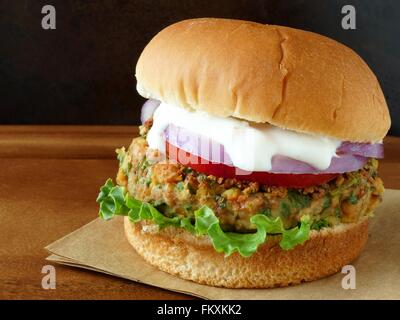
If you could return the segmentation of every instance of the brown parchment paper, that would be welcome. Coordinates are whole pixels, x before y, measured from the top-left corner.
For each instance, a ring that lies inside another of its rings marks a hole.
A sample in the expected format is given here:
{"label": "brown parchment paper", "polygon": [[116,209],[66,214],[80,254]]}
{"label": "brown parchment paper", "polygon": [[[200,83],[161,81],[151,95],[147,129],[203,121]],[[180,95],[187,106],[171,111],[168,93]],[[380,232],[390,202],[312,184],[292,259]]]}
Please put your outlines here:
{"label": "brown parchment paper", "polygon": [[163,272],[147,264],[133,249],[125,238],[123,228],[123,219],[119,217],[107,222],[97,219],[51,244],[45,248],[51,253],[47,260],[59,263],[109,274],[154,286],[207,299],[400,299],[400,190],[386,190],[383,203],[378,209],[374,218],[370,220],[369,239],[365,249],[361,256],[351,264],[356,268],[356,289],[343,289],[341,283],[345,274],[339,273],[323,279],[290,287],[269,289],[232,289],[218,288],[197,284],[190,281],[183,280]]}

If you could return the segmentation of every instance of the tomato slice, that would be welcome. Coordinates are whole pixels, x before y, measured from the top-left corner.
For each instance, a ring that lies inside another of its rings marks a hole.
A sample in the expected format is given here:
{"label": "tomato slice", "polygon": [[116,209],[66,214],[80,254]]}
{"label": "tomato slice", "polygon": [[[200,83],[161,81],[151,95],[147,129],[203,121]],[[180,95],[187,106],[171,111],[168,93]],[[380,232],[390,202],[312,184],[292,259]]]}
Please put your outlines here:
{"label": "tomato slice", "polygon": [[290,174],[261,172],[256,172],[246,173],[232,166],[219,163],[213,163],[202,158],[194,155],[166,142],[166,146],[167,156],[171,159],[181,164],[189,167],[199,172],[209,175],[226,178],[235,178],[242,181],[252,181],[271,186],[275,186],[299,188],[314,186],[327,182],[337,177],[339,174]]}

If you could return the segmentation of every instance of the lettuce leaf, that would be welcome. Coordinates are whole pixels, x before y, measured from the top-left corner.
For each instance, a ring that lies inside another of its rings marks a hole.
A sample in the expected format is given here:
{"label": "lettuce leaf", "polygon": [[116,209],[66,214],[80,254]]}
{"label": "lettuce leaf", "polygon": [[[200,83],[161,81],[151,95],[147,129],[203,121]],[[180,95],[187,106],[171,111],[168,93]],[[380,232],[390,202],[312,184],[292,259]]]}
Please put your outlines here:
{"label": "lettuce leaf", "polygon": [[126,192],[124,187],[114,186],[112,180],[108,179],[103,187],[100,188],[100,192],[96,200],[100,205],[99,216],[105,220],[109,220],[115,215],[127,215],[129,210],[125,204],[125,194]]}
{"label": "lettuce leaf", "polygon": [[124,187],[118,186],[114,186],[112,180],[108,179],[102,188],[96,201],[100,204],[99,215],[102,219],[107,220],[112,218],[116,215],[121,215],[128,216],[132,222],[137,222],[143,220],[150,220],[157,224],[160,229],[170,226],[183,228],[195,235],[204,235],[209,237],[216,251],[222,253],[228,256],[233,253],[237,252],[244,257],[248,257],[255,253],[259,245],[264,243],[268,234],[281,234],[280,247],[285,250],[289,250],[300,244],[304,243],[309,237],[310,229],[311,225],[309,217],[305,216],[301,219],[300,226],[287,230],[284,227],[282,221],[279,217],[273,218],[267,216],[263,214],[257,214],[251,217],[250,222],[255,225],[257,232],[245,234],[222,231],[219,220],[210,207],[204,206],[194,212],[194,219],[189,217],[166,217],[150,204],[140,201],[129,196]]}
{"label": "lettuce leaf", "polygon": [[244,234],[228,232],[224,232],[221,228],[218,219],[209,207],[204,206],[195,212],[196,221],[195,228],[198,235],[208,235],[210,238],[216,251],[225,253],[225,255],[229,255],[236,251],[245,257],[251,256],[257,249],[259,245],[265,242],[267,234],[282,234],[282,238],[280,242],[280,248],[287,250],[294,248],[295,246],[304,242],[309,238],[310,226],[309,218],[305,217],[301,220],[301,225],[292,229],[286,230],[284,229],[282,221],[279,217],[273,218],[268,217],[262,214],[256,214],[250,218],[250,222],[256,226],[257,230],[255,233]]}

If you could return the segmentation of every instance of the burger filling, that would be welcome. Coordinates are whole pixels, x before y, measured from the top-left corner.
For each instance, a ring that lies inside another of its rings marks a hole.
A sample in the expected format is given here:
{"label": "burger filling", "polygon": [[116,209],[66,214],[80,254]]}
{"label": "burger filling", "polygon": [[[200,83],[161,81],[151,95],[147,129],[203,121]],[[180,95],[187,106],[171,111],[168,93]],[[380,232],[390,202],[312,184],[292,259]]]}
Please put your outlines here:
{"label": "burger filling", "polygon": [[140,137],[134,139],[128,150],[118,149],[118,155],[121,163],[117,178],[118,184],[127,188],[130,195],[136,199],[150,204],[165,216],[172,217],[176,216],[194,218],[194,212],[204,206],[211,208],[220,221],[221,228],[225,231],[240,232],[255,232],[255,226],[249,221],[253,215],[262,214],[273,218],[280,217],[286,230],[292,228],[298,224],[303,216],[309,216],[312,230],[335,226],[340,223],[355,223],[371,215],[376,207],[381,201],[384,188],[381,180],[377,175],[378,160],[370,159],[365,166],[358,171],[343,174],[328,183],[312,187],[300,189],[295,189],[262,185],[256,182],[246,182],[203,174],[177,163],[173,163],[167,159],[159,161],[160,155],[157,150],[149,149],[145,138]]}
{"label": "burger filling", "polygon": [[311,231],[334,227],[339,224],[356,223],[372,215],[374,210],[381,201],[384,188],[381,180],[377,175],[378,161],[371,158],[359,170],[336,175],[329,181],[302,188],[272,186],[253,181],[222,177],[206,174],[168,158],[158,150],[149,147],[146,137],[152,121],[141,127],[141,136],[134,139],[128,149],[123,148],[116,150],[120,164],[115,187],[110,179],[102,188],[97,200],[100,204],[100,216],[106,220],[116,215],[128,215],[131,221],[152,220],[159,229],[169,226],[184,228],[196,235],[208,235],[215,249],[228,255],[236,251],[243,256],[251,256],[268,236],[277,234],[281,236],[280,245],[282,249],[290,249],[307,240]]}

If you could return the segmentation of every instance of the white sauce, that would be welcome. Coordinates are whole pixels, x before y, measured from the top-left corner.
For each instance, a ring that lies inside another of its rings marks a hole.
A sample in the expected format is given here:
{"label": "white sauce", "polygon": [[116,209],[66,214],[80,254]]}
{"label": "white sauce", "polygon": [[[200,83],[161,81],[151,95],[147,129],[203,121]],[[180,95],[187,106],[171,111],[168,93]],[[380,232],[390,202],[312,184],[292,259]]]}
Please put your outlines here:
{"label": "white sauce", "polygon": [[223,145],[226,152],[230,157],[234,166],[240,169],[248,171],[270,171],[273,156],[280,155],[304,162],[320,170],[326,170],[330,165],[332,157],[336,157],[336,149],[342,144],[340,140],[282,129],[268,124],[257,124],[233,118],[224,118],[213,116],[203,112],[194,112],[162,102],[153,115],[153,125],[146,137],[150,148],[157,149],[165,154],[165,144],[164,131],[169,124],[186,129],[192,132],[209,138]]}

